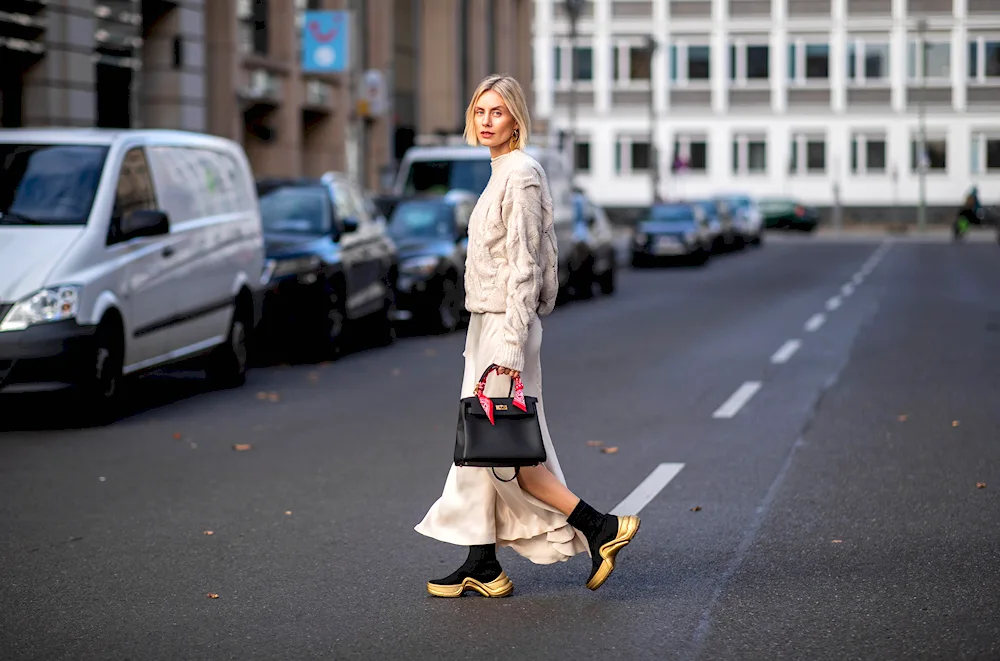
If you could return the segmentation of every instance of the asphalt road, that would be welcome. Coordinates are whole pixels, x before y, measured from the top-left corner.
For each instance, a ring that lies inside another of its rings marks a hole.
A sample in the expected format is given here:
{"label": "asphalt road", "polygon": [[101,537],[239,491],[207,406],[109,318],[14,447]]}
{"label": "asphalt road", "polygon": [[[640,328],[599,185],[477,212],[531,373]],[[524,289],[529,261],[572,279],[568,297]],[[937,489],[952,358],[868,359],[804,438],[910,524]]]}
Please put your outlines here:
{"label": "asphalt road", "polygon": [[[424,592],[425,579],[447,574],[464,559],[464,550],[423,538],[412,529],[439,494],[449,465],[462,363],[463,335],[405,338],[386,350],[360,351],[333,364],[258,368],[240,391],[204,392],[197,374],[163,375],[139,383],[132,415],[107,429],[61,430],[55,399],[0,399],[0,657],[6,659],[793,659],[1000,659],[1000,249],[995,244],[790,238],[716,260],[703,269],[655,269],[623,272],[616,296],[562,307],[545,320],[543,354],[547,416],[570,486],[599,509],[613,509],[662,463],[677,473],[642,510],[643,530],[620,556],[619,569],[597,593],[585,589],[589,559],[536,567],[504,548],[499,555],[516,588],[510,599],[434,599]],[[608,454],[587,443],[596,440],[619,450]]]}

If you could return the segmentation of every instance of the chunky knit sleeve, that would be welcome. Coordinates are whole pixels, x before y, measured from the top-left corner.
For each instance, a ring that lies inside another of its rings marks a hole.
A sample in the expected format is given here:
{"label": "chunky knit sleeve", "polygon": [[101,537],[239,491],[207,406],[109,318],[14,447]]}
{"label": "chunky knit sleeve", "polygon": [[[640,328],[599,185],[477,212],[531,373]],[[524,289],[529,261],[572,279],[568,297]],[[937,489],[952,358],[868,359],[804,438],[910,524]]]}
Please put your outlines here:
{"label": "chunky knit sleeve", "polygon": [[512,172],[506,186],[501,211],[506,228],[506,253],[509,273],[502,340],[494,358],[495,364],[521,371],[524,366],[524,349],[531,324],[537,319],[544,276],[545,258],[543,243],[545,230],[543,199],[543,179],[541,173],[533,167],[524,167]]}

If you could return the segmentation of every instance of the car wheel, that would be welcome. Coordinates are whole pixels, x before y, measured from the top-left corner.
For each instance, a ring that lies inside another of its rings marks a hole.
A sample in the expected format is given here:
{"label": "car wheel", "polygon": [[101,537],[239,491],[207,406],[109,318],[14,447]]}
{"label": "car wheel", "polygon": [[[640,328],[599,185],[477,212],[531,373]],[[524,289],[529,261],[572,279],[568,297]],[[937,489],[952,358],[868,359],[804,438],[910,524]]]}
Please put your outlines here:
{"label": "car wheel", "polygon": [[120,412],[121,396],[121,383],[123,379],[124,351],[124,335],[119,321],[110,319],[101,322],[95,334],[91,350],[87,352],[78,381],[74,385],[75,399],[81,423],[89,425],[106,425],[116,420]]}
{"label": "car wheel", "polygon": [[648,264],[648,258],[644,255],[640,253],[633,253],[631,259],[631,266],[634,268],[645,268]]}
{"label": "car wheel", "polygon": [[457,329],[461,322],[461,313],[462,307],[459,294],[459,288],[455,280],[450,277],[443,280],[441,288],[441,299],[436,314],[436,331],[443,333],[450,333]]}
{"label": "car wheel", "polygon": [[231,322],[227,340],[210,354],[206,366],[206,372],[209,380],[216,388],[234,388],[242,386],[246,380],[248,358],[247,339],[248,330],[251,325],[250,318],[251,313],[242,301],[237,301]]}
{"label": "car wheel", "polygon": [[572,289],[573,297],[577,300],[590,300],[593,296],[593,289],[596,278],[593,271],[594,263],[592,259],[588,259],[583,263],[575,274],[573,280]]}

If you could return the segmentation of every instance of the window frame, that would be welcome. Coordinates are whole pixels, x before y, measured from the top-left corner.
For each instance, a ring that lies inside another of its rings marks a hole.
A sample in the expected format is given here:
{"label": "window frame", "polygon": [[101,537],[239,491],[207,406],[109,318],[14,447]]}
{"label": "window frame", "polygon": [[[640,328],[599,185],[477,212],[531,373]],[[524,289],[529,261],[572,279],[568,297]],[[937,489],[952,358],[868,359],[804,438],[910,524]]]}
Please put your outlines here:
{"label": "window frame", "polygon": [[[734,175],[743,176],[768,176],[769,156],[768,141],[766,133],[758,131],[744,131],[734,134],[732,141],[733,153],[732,171]],[[750,169],[750,144],[764,144],[764,169]]]}
{"label": "window frame", "polygon": [[[671,171],[674,160],[682,153],[686,152],[688,155],[688,166],[685,171],[687,174],[708,175],[710,171],[710,142],[709,135],[704,133],[682,133],[674,136],[671,154]],[[705,162],[703,168],[695,168],[690,166],[691,159],[690,157],[692,145],[704,144],[705,156]]]}
{"label": "window frame", "polygon": [[655,50],[650,57],[650,78],[631,78],[632,49],[645,49],[646,45],[645,38],[637,37],[614,37],[611,46],[610,71],[610,81],[612,89],[648,89],[657,75],[656,54]]}
{"label": "window frame", "polygon": [[1000,153],[1000,127],[990,129],[973,129],[971,137],[970,162],[970,173],[979,176],[1000,174],[1000,157],[995,167],[989,167],[989,142],[998,143],[997,148]]}
{"label": "window frame", "polygon": [[[889,35],[883,40],[876,40],[863,36],[853,37],[849,36],[847,42],[847,57],[845,75],[846,84],[850,87],[862,87],[871,85],[885,87],[891,86],[892,74],[892,47]],[[877,78],[872,78],[867,75],[866,66],[866,60],[869,47],[884,47],[886,58],[886,76]],[[854,67],[855,75],[851,76],[851,69],[852,59]]]}
{"label": "window frame", "polygon": [[[931,174],[947,176],[949,171],[948,156],[948,135],[944,132],[928,132],[926,135],[926,143],[929,144],[941,141],[944,145],[944,167],[936,168],[929,164],[926,170],[926,174]],[[911,174],[919,174],[921,171],[917,148],[920,137],[919,132],[914,132],[910,133],[909,143],[910,141],[909,167]]]}
{"label": "window frame", "polygon": [[[828,87],[832,86],[831,69],[831,46],[828,36],[824,41],[822,36],[798,36],[788,41],[789,54],[787,83],[795,87]],[[820,46],[826,48],[827,72],[824,78],[806,76],[808,50],[809,46]]]}
{"label": "window frame", "polygon": [[927,37],[912,37],[908,39],[907,45],[906,75],[905,80],[908,85],[921,84],[924,78],[923,74],[925,57],[920,56],[922,44],[933,46],[946,46],[948,50],[948,70],[943,76],[926,76],[927,84],[951,86],[951,77],[954,67],[954,54],[949,34]]}
{"label": "window frame", "polygon": [[[850,161],[850,172],[852,176],[862,176],[875,175],[884,176],[889,174],[889,143],[887,131],[881,130],[858,130],[851,132],[851,138],[849,155]],[[883,147],[883,158],[884,166],[880,169],[872,169],[869,165],[869,144],[882,143]]]}
{"label": "window frame", "polygon": [[[773,70],[774,59],[772,55],[771,44],[767,42],[767,37],[734,37],[729,42],[728,79],[730,87],[752,87],[769,88]],[[750,78],[748,74],[749,48],[767,48],[768,67],[767,76]]]}
{"label": "window frame", "polygon": [[589,40],[577,38],[576,51],[590,50],[590,78],[578,78],[573,77],[575,66],[577,61],[573,45],[570,38],[558,38],[553,45],[553,59],[554,71],[553,80],[555,84],[555,88],[563,91],[567,90],[575,83],[579,89],[592,89],[595,84],[597,73],[594,44]]}
{"label": "window frame", "polygon": [[[791,152],[788,171],[789,175],[799,177],[803,176],[818,177],[826,176],[829,170],[830,153],[828,135],[812,131],[795,131],[791,137]],[[813,169],[808,166],[808,144],[818,142],[823,144],[824,154],[822,169]]]}
{"label": "window frame", "polygon": [[[713,72],[718,63],[709,38],[705,37],[696,37],[690,40],[687,35],[671,40],[669,50],[670,54],[669,73],[671,87],[701,89],[710,89]],[[708,64],[708,76],[704,78],[690,78],[690,48],[708,48],[709,57]]]}
{"label": "window frame", "polygon": [[987,34],[979,34],[968,38],[968,49],[969,53],[967,72],[967,81],[979,84],[996,84],[1000,79],[1000,73],[993,75],[987,75],[986,66],[987,62],[986,44],[994,44],[1000,50],[1000,32]]}

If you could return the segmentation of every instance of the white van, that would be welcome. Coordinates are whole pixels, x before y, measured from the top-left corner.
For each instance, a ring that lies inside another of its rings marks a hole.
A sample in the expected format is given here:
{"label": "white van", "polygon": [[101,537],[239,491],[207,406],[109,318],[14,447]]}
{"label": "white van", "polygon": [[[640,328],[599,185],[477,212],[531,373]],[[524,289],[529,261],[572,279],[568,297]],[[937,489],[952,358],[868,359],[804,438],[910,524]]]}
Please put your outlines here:
{"label": "white van", "polygon": [[252,172],[242,147],[231,141],[206,135],[161,130],[0,129],[0,394],[72,386],[89,413],[102,417],[113,412],[122,377],[204,354],[208,376],[221,386],[239,386],[245,381],[247,335],[258,319],[264,253],[261,222]]}
{"label": "white van", "polygon": [[[487,185],[491,172],[490,148],[469,146],[464,144],[440,145],[410,147],[403,157],[393,190],[394,196],[405,197],[427,192],[445,193],[452,190],[467,190],[479,196]],[[556,149],[530,145],[524,150],[539,162],[545,172],[553,202],[553,223],[557,238],[559,257],[559,285],[562,290],[568,285],[577,259],[578,243],[574,230],[574,208],[573,187],[568,164],[563,153]]]}

